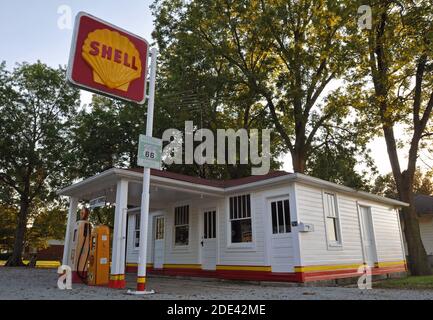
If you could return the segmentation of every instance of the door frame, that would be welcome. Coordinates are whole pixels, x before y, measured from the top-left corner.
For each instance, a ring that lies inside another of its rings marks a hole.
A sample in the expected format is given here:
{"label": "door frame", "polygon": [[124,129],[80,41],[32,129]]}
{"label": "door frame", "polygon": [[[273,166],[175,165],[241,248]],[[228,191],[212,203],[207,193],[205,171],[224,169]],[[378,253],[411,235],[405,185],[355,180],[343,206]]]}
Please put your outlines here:
{"label": "door frame", "polygon": [[364,230],[363,225],[363,219],[361,211],[361,207],[368,209],[368,212],[370,216],[370,226],[371,236],[373,240],[373,266],[369,266],[374,268],[375,263],[378,262],[378,257],[377,244],[375,230],[373,217],[372,212],[372,208],[371,204],[357,201],[357,209],[360,234],[362,251],[363,259],[363,263],[367,263],[366,258],[367,260],[367,256],[365,248]]}
{"label": "door frame", "polygon": [[[265,208],[264,212],[266,216],[264,220],[265,224],[266,245],[265,243],[267,253],[266,256],[267,263],[272,269],[272,245],[273,237],[283,237],[284,233],[282,235],[278,234],[273,234],[272,223],[272,218],[271,203],[274,202],[288,200],[289,202],[290,218],[291,230],[290,234],[292,238],[293,254],[294,260],[298,259],[296,257],[297,239],[295,238],[296,234],[296,228],[293,227],[292,222],[296,221],[296,213],[293,206],[295,201],[297,201],[292,198],[293,192],[289,192],[285,193],[281,193],[265,197]],[[293,270],[295,263],[290,266]]]}
{"label": "door frame", "polygon": [[215,240],[216,244],[215,253],[215,257],[216,265],[218,265],[219,261],[219,212],[218,207],[216,204],[215,206],[205,207],[200,208],[199,210],[198,229],[199,227],[198,238],[198,245],[199,251],[198,256],[201,267],[202,269],[203,263],[203,247],[201,243],[204,239],[204,230],[203,226],[204,220],[204,213],[206,212],[215,211],[216,217],[215,221],[216,225],[215,227],[216,229],[216,236]]}

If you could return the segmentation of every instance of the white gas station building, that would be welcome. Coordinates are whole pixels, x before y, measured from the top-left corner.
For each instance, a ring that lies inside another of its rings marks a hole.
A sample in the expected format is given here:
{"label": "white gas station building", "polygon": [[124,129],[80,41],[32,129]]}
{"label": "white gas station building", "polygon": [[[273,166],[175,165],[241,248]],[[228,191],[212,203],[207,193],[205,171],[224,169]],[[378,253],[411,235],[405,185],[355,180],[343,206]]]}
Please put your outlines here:
{"label": "white gas station building", "polygon": [[[359,277],[362,265],[368,265],[373,275],[406,272],[405,252],[398,209],[408,204],[399,201],[370,194],[301,174],[278,171],[264,175],[224,181],[202,179],[165,171],[152,170],[150,180],[150,200],[147,257],[147,268],[150,274],[181,275],[244,280],[301,282]],[[110,287],[125,288],[125,273],[137,271],[140,231],[140,209],[142,193],[143,169],[118,169],[114,168],[60,190],[57,194],[69,197],[69,215],[63,264],[70,265],[71,236],[79,203],[105,196],[107,203],[116,204],[112,245]]]}

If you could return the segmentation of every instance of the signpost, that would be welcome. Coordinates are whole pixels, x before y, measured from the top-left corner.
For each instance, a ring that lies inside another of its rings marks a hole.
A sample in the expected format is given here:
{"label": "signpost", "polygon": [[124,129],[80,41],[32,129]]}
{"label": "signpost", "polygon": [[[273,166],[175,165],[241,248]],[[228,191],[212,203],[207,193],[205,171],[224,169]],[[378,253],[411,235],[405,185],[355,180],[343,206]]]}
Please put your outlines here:
{"label": "signpost", "polygon": [[[152,291],[146,291],[146,278],[147,256],[147,243],[148,227],[149,209],[150,187],[150,168],[145,166],[143,174],[143,189],[141,203],[140,237],[139,242],[139,260],[138,265],[137,288],[137,292],[131,292],[129,293],[142,294],[154,293]],[[148,138],[151,138],[153,134],[153,122],[154,112],[155,92],[156,78],[157,58],[158,52],[154,47],[151,52],[152,59],[151,63],[150,78],[149,95],[147,117],[146,134]]]}
{"label": "signpost", "polygon": [[162,140],[160,139],[149,137],[144,135],[140,135],[139,141],[139,145],[137,161],[138,166],[154,169],[161,170],[162,148]]}
{"label": "signpost", "polygon": [[92,210],[96,208],[103,207],[106,205],[106,197],[104,196],[105,197],[101,197],[94,199],[93,199],[89,201],[89,209]]}
{"label": "signpost", "polygon": [[[138,272],[137,279],[137,291],[127,291],[132,294],[146,294],[153,293],[153,291],[146,291],[147,240],[148,228],[150,176],[150,168],[160,169],[161,163],[162,141],[152,138],[155,94],[156,74],[158,51],[154,48],[149,52],[149,43],[144,39],[86,13],[81,12],[77,15],[67,75],[69,83],[79,88],[113,98],[136,103],[143,104],[148,99],[146,136],[140,136],[140,147],[138,161],[139,165],[144,166],[143,181],[143,189],[141,203],[141,213]],[[149,55],[151,59],[151,64],[149,90],[148,98],[146,94],[147,70]]]}

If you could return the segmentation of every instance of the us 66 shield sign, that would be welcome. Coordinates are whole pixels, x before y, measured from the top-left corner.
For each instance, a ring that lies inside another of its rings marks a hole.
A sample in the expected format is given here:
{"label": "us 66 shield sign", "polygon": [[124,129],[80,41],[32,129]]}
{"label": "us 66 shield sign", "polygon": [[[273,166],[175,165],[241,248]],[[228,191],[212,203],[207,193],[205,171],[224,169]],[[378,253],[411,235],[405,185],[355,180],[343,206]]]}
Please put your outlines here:
{"label": "us 66 shield sign", "polygon": [[149,137],[144,135],[140,135],[139,140],[138,158],[137,164],[142,167],[160,170],[161,169],[162,147],[162,140],[160,139]]}

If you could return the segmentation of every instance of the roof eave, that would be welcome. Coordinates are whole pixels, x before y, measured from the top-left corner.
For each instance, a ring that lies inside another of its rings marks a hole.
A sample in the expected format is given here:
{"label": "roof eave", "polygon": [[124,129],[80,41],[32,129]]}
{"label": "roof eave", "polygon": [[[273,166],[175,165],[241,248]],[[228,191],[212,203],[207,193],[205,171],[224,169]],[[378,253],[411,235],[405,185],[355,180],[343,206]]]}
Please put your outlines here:
{"label": "roof eave", "polygon": [[366,192],[357,190],[352,188],[327,181],[320,179],[312,177],[299,173],[294,173],[293,176],[293,180],[295,181],[313,185],[327,187],[336,191],[340,191],[345,193],[358,195],[359,197],[373,201],[376,201],[389,204],[398,207],[408,207],[409,204],[401,201],[384,197]]}

